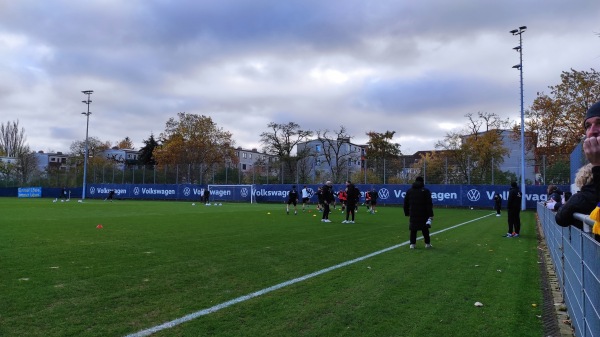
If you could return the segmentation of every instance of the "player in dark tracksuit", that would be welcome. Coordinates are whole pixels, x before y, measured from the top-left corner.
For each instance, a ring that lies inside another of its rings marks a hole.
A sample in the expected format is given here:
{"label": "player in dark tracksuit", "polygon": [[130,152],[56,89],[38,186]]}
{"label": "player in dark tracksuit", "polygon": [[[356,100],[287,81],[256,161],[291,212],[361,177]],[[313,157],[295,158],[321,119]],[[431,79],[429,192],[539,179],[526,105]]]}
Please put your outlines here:
{"label": "player in dark tracksuit", "polygon": [[210,190],[207,188],[206,188],[203,193],[203,202],[207,205],[209,205],[210,201]]}
{"label": "player in dark tracksuit", "polygon": [[496,212],[496,215],[499,216],[501,215],[502,198],[500,195],[501,194],[496,193],[493,199]]}
{"label": "player in dark tracksuit", "polygon": [[520,215],[522,198],[522,194],[518,187],[517,182],[513,182],[512,181],[507,200],[508,226],[508,231],[505,237],[518,237],[520,234],[520,226],[521,228]]}
{"label": "player in dark tracksuit", "polygon": [[371,214],[375,214],[378,200],[378,192],[377,192],[374,187],[371,191],[367,192],[370,196],[370,212]]}
{"label": "player in dark tracksuit", "polygon": [[422,231],[426,248],[431,248],[430,240],[429,227],[434,214],[433,211],[432,196],[430,190],[424,187],[424,179],[421,177],[417,177],[411,188],[406,193],[403,207],[404,209],[405,216],[409,216],[410,244],[410,248],[414,249],[416,244],[417,232]]}
{"label": "player in dark tracksuit", "polygon": [[290,204],[293,204],[294,208],[294,214],[297,215],[297,207],[298,197],[298,193],[296,189],[296,185],[292,186],[292,190],[290,190],[288,194],[288,198],[286,206],[286,212],[289,216],[289,208]]}
{"label": "player in dark tracksuit", "polygon": [[347,200],[346,201],[346,220],[342,221],[342,223],[354,223],[355,219],[355,213],[360,197],[360,191],[356,188],[354,184],[347,180],[346,196]]}
{"label": "player in dark tracksuit", "polygon": [[322,187],[323,205],[323,213],[321,221],[324,222],[331,222],[328,217],[329,217],[330,211],[330,204],[334,204],[335,200],[332,188],[332,184],[330,181],[326,181],[328,182]]}
{"label": "player in dark tracksuit", "polygon": [[115,192],[114,190],[110,190],[106,198],[104,199],[105,201],[108,200],[112,202],[114,197]]}

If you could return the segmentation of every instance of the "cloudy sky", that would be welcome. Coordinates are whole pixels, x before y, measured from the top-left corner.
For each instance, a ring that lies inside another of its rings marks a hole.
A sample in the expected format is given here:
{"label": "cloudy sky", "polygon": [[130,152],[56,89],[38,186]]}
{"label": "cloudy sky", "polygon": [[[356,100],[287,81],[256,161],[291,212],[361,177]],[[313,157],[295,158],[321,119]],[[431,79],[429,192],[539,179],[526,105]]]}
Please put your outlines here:
{"label": "cloudy sky", "polygon": [[528,26],[523,38],[524,101],[526,109],[539,92],[559,83],[561,71],[600,69],[600,0],[491,1],[477,0],[151,0],[0,0],[0,122],[19,121],[32,151],[68,151],[72,142],[85,139],[86,117],[83,90],[93,90],[88,135],[113,143],[129,136],[138,150],[152,133],[157,137],[164,129],[166,121],[180,112],[210,116],[218,126],[232,133],[237,147],[261,149],[260,136],[270,122],[284,123],[295,122],[307,130],[335,130],[344,125],[355,143],[366,143],[366,132],[396,131],[395,139],[404,154],[430,149],[452,129],[466,125],[466,113],[488,112],[520,122],[519,71],[511,67],[519,63],[519,53],[513,49],[520,41],[508,32],[520,26]]}

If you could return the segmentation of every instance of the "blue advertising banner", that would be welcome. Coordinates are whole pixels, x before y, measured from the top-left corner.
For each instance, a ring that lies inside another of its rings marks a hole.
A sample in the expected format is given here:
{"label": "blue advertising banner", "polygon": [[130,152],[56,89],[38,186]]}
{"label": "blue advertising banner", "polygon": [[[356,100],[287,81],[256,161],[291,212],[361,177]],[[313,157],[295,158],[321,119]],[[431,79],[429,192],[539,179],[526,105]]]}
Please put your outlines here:
{"label": "blue advertising banner", "polygon": [[[205,185],[183,184],[172,185],[116,184],[93,184],[88,186],[87,194],[89,198],[104,199],[110,191],[115,190],[115,199],[181,200],[198,201],[203,196],[204,190],[208,188],[210,192],[210,200],[217,202],[250,202],[252,197],[252,202],[271,202],[282,203],[286,201],[293,184],[245,185]],[[431,192],[434,206],[488,208],[492,209],[494,205],[493,198],[497,192],[503,200],[502,208],[506,207],[506,202],[508,198],[509,186],[500,185],[427,185]],[[378,204],[383,205],[387,204],[394,205],[403,204],[406,192],[412,185],[392,184],[373,184],[357,184],[356,186],[361,192],[361,202],[364,202],[365,192],[375,189],[378,194]],[[526,186],[526,208],[534,209],[537,203],[547,199],[546,186]],[[309,190],[311,203],[317,203],[315,193],[320,185],[310,184],[296,186],[299,194],[305,185]],[[336,193],[345,189],[345,184],[334,184],[333,189]],[[562,191],[569,191],[569,186],[558,186]]]}
{"label": "blue advertising banner", "polygon": [[[500,186],[494,185],[429,185],[425,186],[432,192],[432,197],[434,206],[439,206],[488,208],[494,208],[493,196],[497,193],[503,198],[503,207],[505,207],[508,197],[509,187],[504,185]],[[411,188],[411,185],[398,185],[392,184],[382,185],[371,185],[357,184],[356,186],[361,192],[361,201],[364,201],[364,195],[366,191],[375,190],[378,192],[378,203],[383,205],[388,204],[403,204],[406,191]],[[547,197],[546,190],[546,186],[526,186],[526,208],[535,208],[537,202],[546,201]],[[281,188],[283,185],[270,185],[266,188],[265,185],[257,185],[265,191],[261,194],[269,194],[268,187],[277,187]],[[334,185],[334,191],[339,191],[346,187],[344,185]],[[305,185],[314,192],[320,185]],[[565,191],[569,190],[568,186],[558,186]],[[316,202],[316,197],[312,197],[310,202]],[[278,200],[268,199],[264,201],[280,201]],[[271,190],[271,195],[278,194]],[[288,192],[292,185],[288,185]]]}
{"label": "blue advertising banner", "polygon": [[41,198],[42,196],[42,187],[20,187],[17,192],[18,198]]}

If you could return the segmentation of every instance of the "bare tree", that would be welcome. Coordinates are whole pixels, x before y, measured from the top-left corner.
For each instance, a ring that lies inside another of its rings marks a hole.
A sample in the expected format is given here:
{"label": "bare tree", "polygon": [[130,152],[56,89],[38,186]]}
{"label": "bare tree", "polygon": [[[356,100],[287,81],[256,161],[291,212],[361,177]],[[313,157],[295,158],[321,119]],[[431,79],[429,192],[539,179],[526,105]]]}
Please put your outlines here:
{"label": "bare tree", "polygon": [[28,152],[29,150],[25,143],[26,140],[24,128],[19,129],[19,120],[0,124],[0,152],[2,152],[8,157],[18,158],[20,154]]}
{"label": "bare tree", "polygon": [[317,140],[322,144],[323,155],[330,170],[331,178],[333,181],[340,182],[345,172],[347,176],[349,172],[349,161],[357,161],[360,157],[360,151],[352,151],[350,141],[352,137],[347,134],[347,129],[343,126],[340,127],[337,131],[333,131],[330,137],[330,130],[317,130]]}
{"label": "bare tree", "polygon": [[[89,168],[100,167],[104,165],[108,162],[107,159],[102,156],[102,152],[110,148],[110,142],[107,141],[103,142],[99,138],[95,137],[88,137],[88,160]],[[81,141],[76,141],[72,142],[70,146],[71,156],[77,166],[84,165],[85,159],[85,150],[86,144],[85,140]]]}
{"label": "bare tree", "polygon": [[[444,151],[445,155],[453,164],[457,172],[457,176],[461,177],[459,181],[451,183],[467,183],[471,178],[471,183],[481,183],[488,180],[493,171],[497,171],[508,151],[503,145],[503,133],[510,123],[508,120],[501,120],[496,114],[492,114],[479,112],[477,119],[470,112],[464,116],[469,120],[467,124],[463,130],[459,132],[448,132],[444,140],[438,141],[435,145],[436,149]],[[423,165],[420,161],[418,165]],[[429,163],[431,167],[433,163]]]}
{"label": "bare tree", "polygon": [[33,176],[39,172],[38,163],[38,159],[36,156],[35,152],[29,151],[19,154],[17,168],[20,180],[22,183],[26,183],[30,181]]}
{"label": "bare tree", "polygon": [[[110,148],[110,142],[106,141],[102,142],[99,138],[90,136],[87,143],[88,147],[88,156],[91,158],[99,156],[102,152]],[[82,141],[75,141],[71,144],[70,149],[72,156],[79,157],[83,158],[85,154],[86,141],[84,140]]]}
{"label": "bare tree", "polygon": [[478,120],[472,113],[468,113],[464,116],[467,117],[469,121],[465,129],[468,134],[476,136],[481,133],[487,132],[491,130],[495,130],[499,132],[510,127],[511,123],[509,119],[502,120],[498,115],[494,113],[482,112],[481,111],[477,113]]}
{"label": "bare tree", "polygon": [[277,156],[280,162],[286,166],[287,176],[295,176],[295,171],[298,160],[303,159],[307,153],[297,153],[297,158],[292,158],[291,154],[296,145],[307,140],[313,135],[313,131],[302,130],[298,124],[293,122],[282,124],[272,122],[267,125],[272,130],[269,132],[264,132],[260,135],[262,144],[264,145],[264,151],[269,154]]}
{"label": "bare tree", "polygon": [[16,163],[12,165],[20,183],[24,183],[28,182],[33,174],[38,171],[37,158],[26,143],[25,129],[19,126],[19,120],[0,124],[0,153],[4,154],[5,156],[17,159]]}

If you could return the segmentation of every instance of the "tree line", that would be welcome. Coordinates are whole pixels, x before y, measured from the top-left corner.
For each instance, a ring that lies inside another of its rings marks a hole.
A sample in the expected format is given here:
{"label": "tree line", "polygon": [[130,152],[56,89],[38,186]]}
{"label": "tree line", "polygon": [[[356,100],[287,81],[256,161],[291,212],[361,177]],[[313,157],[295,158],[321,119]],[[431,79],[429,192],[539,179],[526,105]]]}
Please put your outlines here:
{"label": "tree line", "polygon": [[[572,69],[561,73],[559,84],[548,87],[548,92],[538,92],[532,104],[525,112],[526,149],[535,152],[535,165],[544,160],[548,166],[546,184],[555,181],[569,166],[569,155],[581,141],[584,134],[582,123],[587,108],[600,99],[600,73],[592,69],[583,72]],[[221,128],[208,116],[181,112],[166,121],[164,130],[155,138],[154,133],[144,140],[137,162],[115,162],[99,155],[109,148],[134,149],[128,136],[114,144],[94,137],[88,137],[89,167],[111,165],[145,165],[159,168],[169,165],[188,164],[194,166],[199,179],[218,170],[237,169],[236,145],[232,133]],[[435,150],[424,152],[416,162],[410,163],[411,171],[417,175],[422,168],[428,168],[429,183],[484,183],[493,175],[500,180],[517,180],[515,176],[499,170],[508,151],[503,147],[503,130],[512,130],[514,135],[519,135],[520,123],[501,118],[495,114],[480,111],[476,113],[467,112],[465,125],[461,130],[449,132],[435,144]],[[324,158],[328,165],[327,179],[340,182],[344,176],[344,163],[348,154],[340,147],[354,138],[342,124],[338,129],[307,130],[292,121],[287,123],[268,123],[267,130],[259,134],[263,152],[276,161],[268,163],[257,163],[261,170],[271,167],[281,171],[281,176],[298,178],[303,182],[310,174],[307,168],[297,164],[312,154],[307,149],[297,152],[298,144],[314,139],[322,145]],[[368,167],[352,179],[360,182],[364,178],[371,183],[405,183],[407,165],[402,159],[401,145],[393,141],[396,131],[387,130],[382,132],[367,131],[368,141],[365,147]],[[14,158],[14,161],[3,161],[0,166],[0,175],[17,176],[18,183],[25,183],[38,173],[35,156],[26,143],[25,129],[19,126],[19,120],[0,124],[0,156]],[[82,166],[85,150],[85,141],[76,140],[70,146],[71,165]],[[57,170],[50,166],[47,170]]]}

